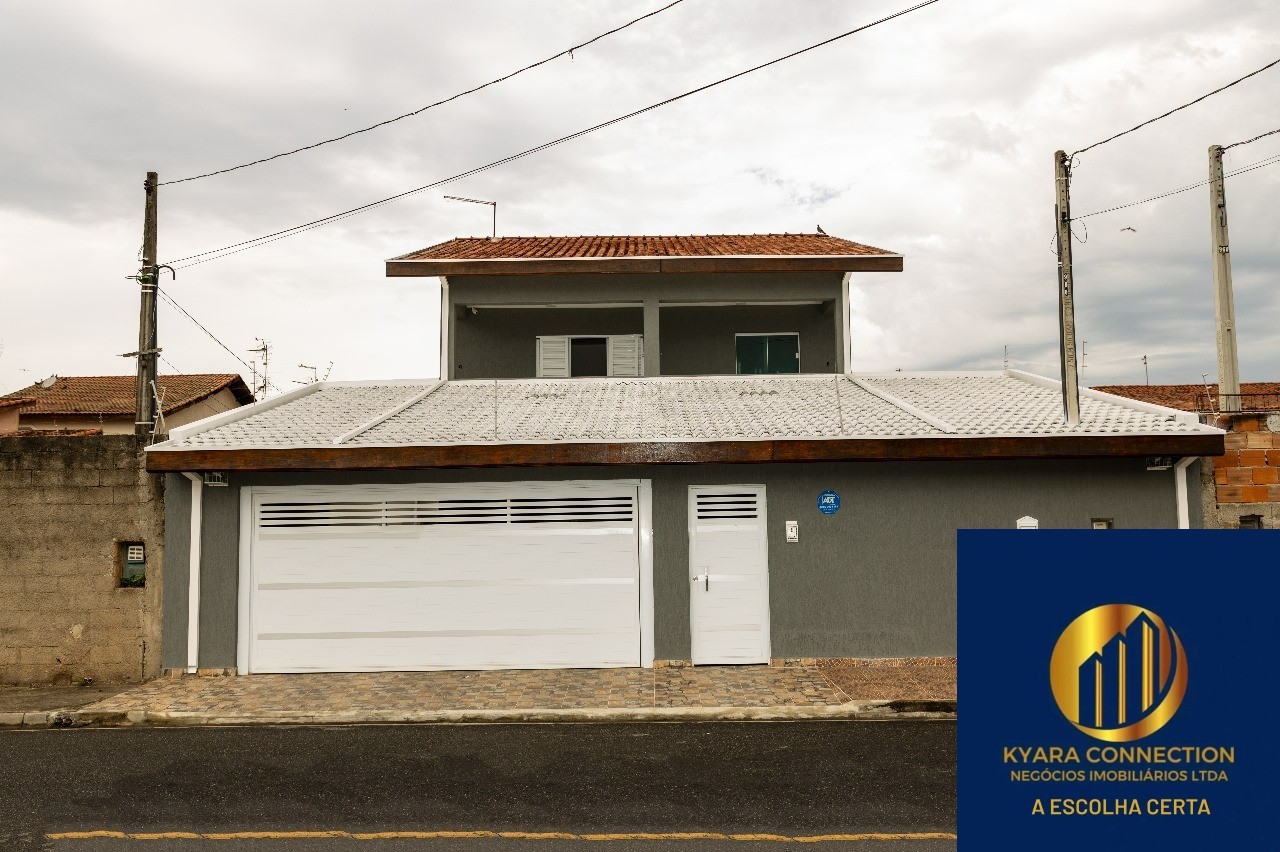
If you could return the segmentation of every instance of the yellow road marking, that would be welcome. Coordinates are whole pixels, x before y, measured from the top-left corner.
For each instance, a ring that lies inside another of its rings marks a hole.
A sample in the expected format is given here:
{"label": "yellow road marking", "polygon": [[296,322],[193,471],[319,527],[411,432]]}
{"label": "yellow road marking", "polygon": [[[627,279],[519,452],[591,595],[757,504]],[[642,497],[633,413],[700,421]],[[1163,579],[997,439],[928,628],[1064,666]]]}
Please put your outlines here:
{"label": "yellow road marking", "polygon": [[950,840],[957,840],[957,835],[953,833],[879,833],[837,834],[794,837],[794,841],[802,843],[866,841],[895,841],[937,839]]}
{"label": "yellow road marking", "polygon": [[340,830],[296,831],[248,831],[205,833],[183,832],[130,833],[112,830],[47,833],[46,838],[53,841],[107,838],[137,840],[201,839],[206,840],[291,839],[340,838],[371,841],[387,839],[447,839],[492,838],[543,840],[614,841],[649,841],[718,840],[803,843],[881,841],[957,840],[957,834],[941,832],[832,834],[805,836],[788,836],[772,834],[730,834],[707,832],[612,833],[579,834],[562,832],[531,832],[478,830],[351,832]]}
{"label": "yellow road marking", "polygon": [[400,839],[454,839],[477,838],[494,838],[500,836],[496,832],[484,830],[472,830],[470,831],[401,831],[358,833],[346,835],[354,839],[361,840]]}

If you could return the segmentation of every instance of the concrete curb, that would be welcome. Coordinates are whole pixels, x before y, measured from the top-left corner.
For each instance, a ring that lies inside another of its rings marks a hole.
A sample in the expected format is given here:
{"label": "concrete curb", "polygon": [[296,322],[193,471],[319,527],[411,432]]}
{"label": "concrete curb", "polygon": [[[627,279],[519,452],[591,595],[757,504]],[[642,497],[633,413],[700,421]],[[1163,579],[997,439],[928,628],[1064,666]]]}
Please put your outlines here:
{"label": "concrete curb", "polygon": [[29,711],[25,712],[12,712],[0,713],[0,728],[9,727],[49,727],[53,716],[57,711]]}
{"label": "concrete curb", "polygon": [[715,721],[884,720],[916,719],[955,720],[956,700],[927,700],[923,701],[858,701],[836,706],[537,709],[444,710],[430,711],[267,711],[249,714],[230,714],[200,711],[115,711],[67,710],[48,713],[0,714],[0,726],[45,727],[187,727],[218,726],[404,724],[686,722]]}

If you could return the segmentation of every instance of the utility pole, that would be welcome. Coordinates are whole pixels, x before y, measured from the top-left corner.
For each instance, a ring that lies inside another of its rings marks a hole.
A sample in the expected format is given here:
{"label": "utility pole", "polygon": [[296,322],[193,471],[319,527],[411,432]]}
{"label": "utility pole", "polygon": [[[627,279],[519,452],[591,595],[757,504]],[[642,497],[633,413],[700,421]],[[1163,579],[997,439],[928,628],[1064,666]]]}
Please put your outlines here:
{"label": "utility pole", "polygon": [[159,274],[157,258],[157,217],[158,173],[148,172],[144,184],[145,198],[142,253],[142,265],[137,276],[141,292],[135,396],[135,434],[140,441],[148,441],[154,431],[156,418],[153,389],[157,376],[157,289]]}
{"label": "utility pole", "polygon": [[1060,352],[1064,414],[1066,424],[1072,426],[1080,423],[1078,377],[1075,338],[1070,202],[1069,194],[1070,166],[1069,158],[1064,151],[1058,150],[1054,157],[1056,195],[1055,216],[1057,233]]}
{"label": "utility pole", "polygon": [[1144,369],[1145,381],[1146,385],[1150,386],[1149,375],[1148,356],[1143,354],[1142,358],[1142,362]]}
{"label": "utility pole", "polygon": [[1209,147],[1211,235],[1216,332],[1219,374],[1219,405],[1222,412],[1240,412],[1240,399],[1239,370],[1229,247],[1229,242],[1223,166],[1223,148],[1217,144]]}

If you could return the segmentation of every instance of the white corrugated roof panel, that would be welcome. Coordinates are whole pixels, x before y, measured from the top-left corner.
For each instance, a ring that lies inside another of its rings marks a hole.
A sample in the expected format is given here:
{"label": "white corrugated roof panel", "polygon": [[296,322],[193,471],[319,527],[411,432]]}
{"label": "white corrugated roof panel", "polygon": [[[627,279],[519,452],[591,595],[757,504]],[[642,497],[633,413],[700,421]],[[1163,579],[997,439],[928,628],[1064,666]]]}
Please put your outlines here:
{"label": "white corrugated roof panel", "polygon": [[327,383],[297,399],[272,400],[175,431],[174,438],[154,449],[284,448],[333,446],[346,435],[345,447],[572,442],[694,441],[1050,435],[1143,435],[1216,431],[1174,411],[1143,404],[1083,395],[1080,425],[1064,425],[1059,390],[1051,381],[1015,373],[944,373],[844,375],[676,377],[598,379],[465,381],[445,382],[397,414],[389,413],[436,383]]}

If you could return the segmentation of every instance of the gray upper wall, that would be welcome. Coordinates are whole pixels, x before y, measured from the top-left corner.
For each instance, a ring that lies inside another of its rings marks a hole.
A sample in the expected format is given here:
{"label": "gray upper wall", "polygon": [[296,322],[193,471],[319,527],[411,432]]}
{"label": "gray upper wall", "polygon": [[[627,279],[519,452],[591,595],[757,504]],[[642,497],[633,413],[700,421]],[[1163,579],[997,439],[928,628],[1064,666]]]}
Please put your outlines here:
{"label": "gray upper wall", "polygon": [[451,304],[455,305],[616,303],[627,302],[638,304],[648,298],[665,303],[719,301],[770,301],[838,299],[844,275],[840,273],[817,272],[810,273],[577,274],[573,275],[484,276],[478,275],[456,276],[448,278]]}
{"label": "gray upper wall", "polygon": [[[1022,514],[1035,516],[1043,529],[1088,529],[1093,518],[1112,518],[1117,529],[1172,528],[1178,524],[1173,470],[1147,470],[1144,459],[1119,459],[799,464],[554,467],[395,471],[231,474],[229,488],[205,488],[199,666],[226,669],[236,665],[239,516],[239,490],[244,486],[644,479],[652,480],[653,561],[656,658],[689,659],[689,582],[687,488],[696,485],[764,484],[766,490],[772,647],[774,657],[877,657],[948,656],[956,654],[956,529],[1011,528]],[[170,474],[166,530],[164,667],[181,668],[186,660],[186,603],[189,586],[188,538],[190,482]],[[816,495],[828,488],[841,495],[843,506],[834,516],[817,512]],[[788,544],[783,531],[787,520],[800,521],[799,542]],[[1191,527],[1200,527],[1200,516],[1192,499]],[[1197,464],[1183,474],[1198,482]]]}
{"label": "gray upper wall", "polygon": [[843,273],[807,272],[795,273],[601,274],[504,276],[456,276],[446,280],[443,322],[447,323],[447,352],[441,375],[452,379],[527,378],[535,376],[535,338],[540,335],[584,335],[645,334],[646,375],[719,375],[735,373],[735,333],[799,332],[802,372],[842,372],[847,294]]}

